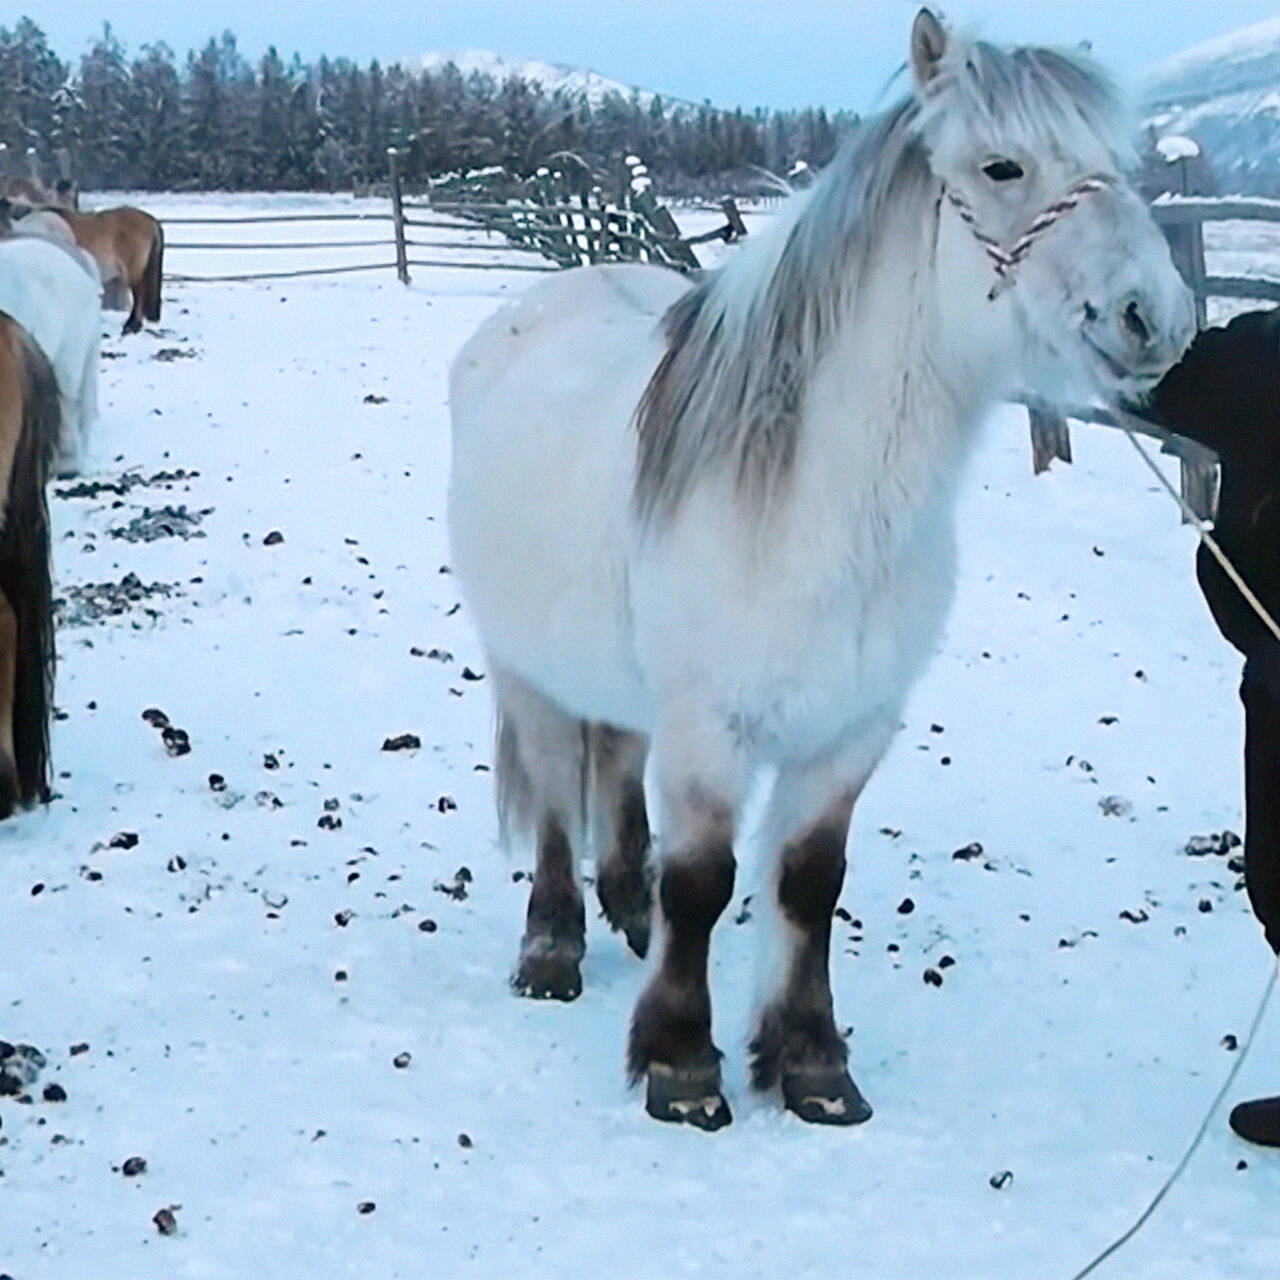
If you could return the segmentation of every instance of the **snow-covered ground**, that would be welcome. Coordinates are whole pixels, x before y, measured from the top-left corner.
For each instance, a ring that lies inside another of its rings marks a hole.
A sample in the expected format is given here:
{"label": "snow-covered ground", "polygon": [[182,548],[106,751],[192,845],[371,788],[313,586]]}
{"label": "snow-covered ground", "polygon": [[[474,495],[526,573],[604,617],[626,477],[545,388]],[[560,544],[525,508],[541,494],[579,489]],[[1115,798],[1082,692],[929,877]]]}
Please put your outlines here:
{"label": "snow-covered ground", "polygon": [[[49,1059],[28,1104],[0,1098],[0,1272],[19,1280],[434,1280],[449,1277],[1065,1280],[1132,1220],[1179,1158],[1229,1068],[1268,975],[1268,957],[1225,857],[1184,853],[1191,835],[1240,828],[1238,661],[1215,634],[1191,580],[1192,536],[1121,437],[1078,428],[1075,465],[1034,479],[1021,413],[995,414],[963,494],[960,591],[943,650],[912,699],[904,730],[859,807],[832,969],[856,1075],[877,1115],[855,1132],[810,1129],[747,1091],[744,1068],[758,923],[741,904],[757,887],[749,871],[716,936],[713,988],[736,1123],[717,1136],[656,1125],[622,1081],[623,1030],[646,970],[593,918],[583,997],[569,1006],[519,1001],[507,990],[528,888],[494,846],[486,664],[448,570],[443,512],[448,456],[445,366],[472,329],[529,275],[420,269],[407,290],[389,272],[316,281],[167,287],[162,324],[124,341],[110,315],[92,479],[141,479],[87,498],[55,485],[56,572],[70,617],[59,636],[56,803],[0,827],[0,1038],[36,1045]],[[1280,1160],[1236,1142],[1219,1114],[1188,1172],[1139,1238],[1097,1274],[1128,1280],[1250,1280],[1280,1274]],[[1280,1012],[1272,1013],[1232,1097],[1280,1088]],[[98,622],[79,588],[128,576],[163,589]],[[293,207],[293,198],[151,200],[157,213]],[[155,707],[190,734],[191,754],[172,758],[141,713]],[[173,272],[225,271],[226,254],[169,251]],[[387,753],[384,738],[416,733],[421,749]],[[152,1215],[172,1205],[177,1234],[159,1235]]]}

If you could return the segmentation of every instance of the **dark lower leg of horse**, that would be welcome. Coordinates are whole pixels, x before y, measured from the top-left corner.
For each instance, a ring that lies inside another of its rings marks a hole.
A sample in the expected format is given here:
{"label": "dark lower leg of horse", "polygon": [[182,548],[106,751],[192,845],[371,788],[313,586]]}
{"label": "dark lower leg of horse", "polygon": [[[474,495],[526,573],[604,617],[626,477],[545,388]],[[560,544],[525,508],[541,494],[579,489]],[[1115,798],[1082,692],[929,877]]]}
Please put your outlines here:
{"label": "dark lower leg of horse", "polygon": [[630,776],[621,779],[606,799],[609,804],[607,819],[612,829],[612,839],[598,869],[596,887],[601,907],[612,928],[623,933],[632,951],[642,959],[648,953],[652,916],[652,870],[649,862],[650,836],[642,776]]}
{"label": "dark lower leg of horse", "polygon": [[582,992],[580,964],[585,950],[585,914],[583,900],[573,864],[574,857],[564,823],[552,812],[541,819],[538,830],[537,864],[529,901],[518,966],[512,982],[518,993],[540,999],[574,1000]]}
{"label": "dark lower leg of horse", "polygon": [[23,802],[21,782],[17,771],[13,727],[13,719],[17,666],[18,624],[14,611],[7,599],[0,595],[0,818],[8,818]]}
{"label": "dark lower leg of horse", "polygon": [[122,328],[122,335],[127,335],[139,332],[143,329],[143,299],[141,290],[135,286],[132,290],[132,308]]}
{"label": "dark lower leg of horse", "polygon": [[663,923],[663,953],[661,965],[634,1009],[627,1062],[632,1080],[647,1079],[646,1108],[651,1117],[716,1130],[731,1122],[731,1114],[721,1091],[720,1055],[711,1038],[711,1005],[707,971],[711,931],[732,895],[736,865],[729,841],[716,841],[666,862],[659,879],[659,899]]}
{"label": "dark lower leg of horse", "polygon": [[751,1046],[753,1083],[760,1090],[780,1086],[785,1106],[808,1122],[845,1125],[862,1123],[872,1112],[846,1070],[847,1046],[835,1023],[829,977],[831,921],[844,876],[847,821],[825,821],[784,849],[778,886],[778,904],[791,939],[784,989],[763,1013]]}

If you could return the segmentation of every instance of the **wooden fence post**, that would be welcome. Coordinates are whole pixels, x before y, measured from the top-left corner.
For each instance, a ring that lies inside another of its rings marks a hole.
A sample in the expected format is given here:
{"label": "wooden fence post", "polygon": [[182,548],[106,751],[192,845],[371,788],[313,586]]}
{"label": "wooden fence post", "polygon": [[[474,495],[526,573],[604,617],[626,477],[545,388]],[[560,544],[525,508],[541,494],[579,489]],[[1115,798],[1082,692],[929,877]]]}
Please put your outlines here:
{"label": "wooden fence post", "polygon": [[1028,413],[1033,452],[1033,471],[1038,475],[1048,469],[1052,461],[1057,460],[1070,464],[1072,459],[1070,429],[1065,419],[1045,406],[1033,404],[1028,406]]}
{"label": "wooden fence post", "polygon": [[399,151],[391,146],[387,151],[389,167],[390,192],[394,225],[397,274],[402,284],[408,285],[410,281],[408,266],[406,237],[399,163]]}
{"label": "wooden fence post", "polygon": [[[1169,244],[1174,264],[1194,295],[1197,329],[1203,329],[1207,322],[1207,272],[1204,250],[1203,223],[1197,217],[1187,221],[1164,225],[1162,229]],[[1203,520],[1213,520],[1216,511],[1217,465],[1189,461],[1184,458],[1180,464],[1182,496],[1193,512]]]}

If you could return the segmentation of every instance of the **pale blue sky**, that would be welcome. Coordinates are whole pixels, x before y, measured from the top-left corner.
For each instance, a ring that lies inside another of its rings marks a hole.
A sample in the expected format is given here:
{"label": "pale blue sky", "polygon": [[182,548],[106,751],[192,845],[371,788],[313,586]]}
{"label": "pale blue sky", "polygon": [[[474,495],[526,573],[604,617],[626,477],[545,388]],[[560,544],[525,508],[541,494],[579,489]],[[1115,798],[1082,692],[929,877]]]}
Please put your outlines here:
{"label": "pale blue sky", "polygon": [[[920,0],[346,0],[26,0],[15,0],[5,24],[23,12],[41,25],[62,57],[79,55],[108,19],[130,49],[160,38],[181,54],[227,28],[235,32],[244,53],[255,58],[273,43],[286,58],[296,51],[309,61],[321,53],[406,62],[425,52],[475,48],[585,67],[668,95],[726,105],[782,107],[813,105],[867,111],[905,54],[907,32]],[[940,6],[952,20],[1000,41],[1073,44],[1089,38],[1096,53],[1122,80],[1200,40],[1280,14],[1280,0],[957,0]]]}

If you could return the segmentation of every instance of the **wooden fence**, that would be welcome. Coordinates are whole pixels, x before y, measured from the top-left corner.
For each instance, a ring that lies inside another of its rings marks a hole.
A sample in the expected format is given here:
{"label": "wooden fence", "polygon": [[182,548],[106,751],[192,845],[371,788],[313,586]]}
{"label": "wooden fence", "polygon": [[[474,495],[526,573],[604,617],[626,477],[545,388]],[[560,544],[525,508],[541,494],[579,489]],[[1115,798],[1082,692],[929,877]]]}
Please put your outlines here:
{"label": "wooden fence", "polygon": [[[197,275],[166,271],[166,280],[185,283],[273,280],[394,269],[402,283],[409,284],[411,267],[541,272],[597,261],[655,261],[686,271],[700,267],[693,246],[714,239],[737,240],[747,231],[731,198],[721,202],[725,225],[699,236],[683,237],[670,212],[643,189],[621,204],[608,204],[596,189],[570,194],[546,184],[545,201],[529,198],[505,200],[462,199],[411,201],[403,196],[397,151],[389,151],[388,212],[304,213],[164,218],[165,227],[219,227],[290,223],[356,223],[369,226],[376,238],[239,241],[210,239],[168,239],[168,251],[317,252],[361,248],[385,250],[379,260],[338,265]],[[466,254],[500,251],[505,261],[475,261]],[[450,251],[449,258],[423,257],[419,251]],[[511,255],[521,255],[525,260],[510,262]]]}
{"label": "wooden fence", "polygon": [[[1153,216],[1168,240],[1175,265],[1194,293],[1198,327],[1206,325],[1208,298],[1280,302],[1280,280],[1262,276],[1209,275],[1205,258],[1204,231],[1205,223],[1231,221],[1280,223],[1280,200],[1248,197],[1203,198],[1172,195],[1160,196],[1152,205]],[[1203,519],[1211,519],[1215,513],[1218,481],[1216,457],[1205,449],[1164,432],[1142,419],[1086,408],[1069,416],[1078,420],[1135,428],[1164,441],[1165,451],[1180,456],[1182,493],[1189,506]],[[1065,418],[1034,403],[1029,408],[1034,470],[1039,474],[1055,459],[1071,462],[1070,432]]]}

